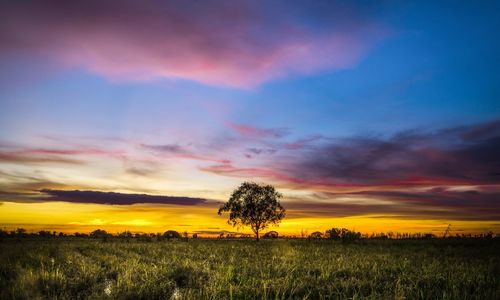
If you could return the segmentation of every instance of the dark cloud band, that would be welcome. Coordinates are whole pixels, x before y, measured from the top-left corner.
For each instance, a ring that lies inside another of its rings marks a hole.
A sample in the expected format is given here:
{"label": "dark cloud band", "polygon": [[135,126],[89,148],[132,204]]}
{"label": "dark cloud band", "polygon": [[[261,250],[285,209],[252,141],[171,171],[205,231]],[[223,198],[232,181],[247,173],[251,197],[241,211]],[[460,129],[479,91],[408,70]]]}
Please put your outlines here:
{"label": "dark cloud band", "polygon": [[182,197],[141,194],[130,194],[111,192],[92,191],[68,190],[62,190],[42,189],[41,192],[48,196],[43,200],[57,201],[61,201],[77,203],[90,203],[101,204],[124,205],[139,204],[143,203],[160,204],[187,205],[195,205],[204,203],[208,200],[200,198]]}

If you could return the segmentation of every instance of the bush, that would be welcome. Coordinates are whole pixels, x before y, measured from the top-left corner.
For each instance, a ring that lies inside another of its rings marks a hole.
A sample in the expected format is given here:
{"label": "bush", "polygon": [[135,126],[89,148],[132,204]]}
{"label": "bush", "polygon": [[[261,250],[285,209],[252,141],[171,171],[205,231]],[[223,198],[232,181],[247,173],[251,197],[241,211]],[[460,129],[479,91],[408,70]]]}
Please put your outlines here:
{"label": "bush", "polygon": [[105,230],[97,229],[90,233],[90,237],[95,238],[103,238],[101,239],[106,240],[111,235],[106,232]]}
{"label": "bush", "polygon": [[362,233],[358,232],[352,231],[345,228],[333,228],[331,229],[326,231],[326,237],[333,240],[339,240],[343,242],[348,242],[356,240],[360,238]]}
{"label": "bush", "polygon": [[181,238],[181,236],[177,231],[171,230],[166,231],[163,235],[163,237],[168,239],[177,238],[177,239]]}
{"label": "bush", "polygon": [[323,237],[323,233],[322,233],[318,231],[312,233],[311,234],[309,237],[311,239],[321,239]]}
{"label": "bush", "polygon": [[263,237],[263,238],[270,239],[268,238],[274,239],[278,238],[279,235],[278,232],[274,231],[270,231],[266,233],[265,233]]}

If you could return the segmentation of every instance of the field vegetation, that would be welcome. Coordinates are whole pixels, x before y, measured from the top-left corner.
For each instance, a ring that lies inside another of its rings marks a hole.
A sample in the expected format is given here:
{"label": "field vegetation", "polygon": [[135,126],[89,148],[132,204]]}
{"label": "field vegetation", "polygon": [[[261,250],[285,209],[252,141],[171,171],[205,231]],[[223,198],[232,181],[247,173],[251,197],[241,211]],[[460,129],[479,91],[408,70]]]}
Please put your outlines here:
{"label": "field vegetation", "polygon": [[[496,238],[397,239],[288,239],[278,238],[264,239],[259,242],[251,239],[197,239],[178,237],[163,239],[99,236],[90,237],[22,236],[3,237],[0,243],[0,299],[228,299],[478,299],[500,299],[500,240]],[[342,233],[329,232],[335,236]]]}

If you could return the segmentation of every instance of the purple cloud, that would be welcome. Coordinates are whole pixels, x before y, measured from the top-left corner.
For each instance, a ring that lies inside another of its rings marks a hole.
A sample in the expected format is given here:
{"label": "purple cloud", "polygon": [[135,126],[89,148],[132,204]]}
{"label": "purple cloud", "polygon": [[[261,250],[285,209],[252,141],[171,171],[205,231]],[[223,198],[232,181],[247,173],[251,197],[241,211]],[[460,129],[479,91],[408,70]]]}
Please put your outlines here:
{"label": "purple cloud", "polygon": [[[297,214],[307,215],[350,216],[356,216],[370,214],[389,216],[393,217],[434,219],[438,217],[450,220],[500,220],[500,189],[491,190],[483,189],[461,191],[441,187],[421,190],[400,191],[396,190],[380,191],[366,191],[351,193],[318,193],[307,199],[291,199],[287,204],[288,211],[297,211]],[[356,200],[363,200],[357,204]],[[347,196],[349,201],[344,200]]]}
{"label": "purple cloud", "polygon": [[205,168],[203,170],[222,175],[245,177],[250,176],[270,179],[284,184],[299,185],[310,189],[318,186],[329,187],[411,186],[454,185],[477,185],[500,184],[500,129],[500,122],[496,121],[490,123],[444,129],[432,132],[422,132],[415,130],[402,132],[388,138],[376,137],[357,137],[342,139],[324,139],[319,143],[309,144],[305,147],[295,147],[289,148],[286,144],[280,148],[278,144],[272,147],[280,150],[280,155],[275,155],[271,161],[267,160],[260,166],[245,167],[232,164],[223,164]]}
{"label": "purple cloud", "polygon": [[90,203],[101,204],[124,205],[128,205],[145,203],[162,204],[187,205],[195,205],[204,203],[208,200],[200,198],[184,197],[158,195],[138,194],[128,194],[111,192],[70,190],[63,190],[43,189],[39,191],[48,196],[41,199],[44,201],[61,201],[77,203]]}

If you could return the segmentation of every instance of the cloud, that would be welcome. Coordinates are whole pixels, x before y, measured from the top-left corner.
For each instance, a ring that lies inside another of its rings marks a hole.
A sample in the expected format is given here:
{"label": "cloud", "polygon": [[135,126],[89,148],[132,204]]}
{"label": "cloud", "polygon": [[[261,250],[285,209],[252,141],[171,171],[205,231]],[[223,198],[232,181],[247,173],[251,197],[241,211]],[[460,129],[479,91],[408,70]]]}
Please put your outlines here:
{"label": "cloud", "polygon": [[248,148],[247,151],[257,155],[266,153],[267,154],[273,154],[277,151],[276,149],[272,149],[254,148]]}
{"label": "cloud", "polygon": [[196,153],[186,148],[176,144],[151,145],[143,144],[142,143],[141,147],[152,151],[160,155],[165,155],[169,158],[177,158],[194,160],[207,161],[221,163],[229,163],[230,161],[226,159],[220,159],[213,157],[209,155]]}
{"label": "cloud", "polygon": [[287,128],[261,128],[253,126],[246,125],[233,123],[231,122],[226,122],[227,126],[236,132],[240,135],[244,137],[253,138],[280,138],[285,136],[289,133]]}
{"label": "cloud", "polygon": [[146,4],[130,0],[117,2],[96,0],[84,1],[50,1],[42,3],[34,1],[2,2],[0,12],[0,53],[36,55],[57,63],[62,66],[80,68],[117,80],[147,80],[159,78],[187,79],[215,85],[239,87],[251,87],[270,80],[293,74],[309,74],[323,71],[350,68],[356,65],[379,40],[386,36],[386,29],[370,19],[369,9],[330,1],[307,4],[287,1],[278,1],[259,3],[251,1],[150,1]]}
{"label": "cloud", "polygon": [[302,149],[309,146],[313,143],[325,138],[321,135],[314,135],[308,137],[302,138],[290,143],[285,144],[284,147],[285,149],[292,150]]}
{"label": "cloud", "polygon": [[276,149],[266,148],[247,148],[246,151],[246,153],[244,153],[245,157],[250,158],[251,158],[258,155],[265,154],[271,155],[275,153],[276,153],[277,150]]}
{"label": "cloud", "polygon": [[500,119],[495,121],[491,122],[474,126],[468,127],[463,128],[463,133],[462,131],[461,137],[465,140],[481,140],[493,138],[500,136]]}
{"label": "cloud", "polygon": [[0,201],[22,202],[34,202],[34,199],[39,196],[39,193],[33,192],[24,192],[8,191],[0,190]]}
{"label": "cloud", "polygon": [[290,214],[300,216],[306,215],[325,216],[336,216],[341,217],[367,215],[380,215],[404,218],[429,219],[441,218],[451,220],[500,220],[500,188],[490,191],[481,189],[455,190],[441,187],[422,190],[401,191],[397,190],[381,191],[364,191],[352,193],[323,193],[315,194],[307,199],[293,199],[285,204]]}
{"label": "cloud", "polygon": [[34,155],[28,153],[5,151],[0,151],[0,162],[13,163],[47,163],[51,164],[55,163],[68,164],[80,164],[84,163],[80,160],[69,158],[64,157],[60,155],[49,154],[43,155],[38,155],[34,156]]}
{"label": "cloud", "polygon": [[130,167],[125,170],[125,174],[126,173],[137,176],[143,176],[147,177],[152,175],[153,174],[157,173],[157,170],[152,169],[148,168]]}
{"label": "cloud", "polygon": [[184,197],[158,195],[138,194],[130,194],[111,192],[106,192],[86,190],[85,191],[75,190],[63,190],[43,189],[39,191],[48,196],[41,199],[44,201],[60,201],[76,203],[91,203],[100,204],[123,205],[139,204],[143,203],[160,204],[189,205],[195,205],[204,203],[208,200],[200,198]]}
{"label": "cloud", "polygon": [[429,134],[410,132],[403,132],[388,139],[374,138],[352,138],[325,145],[316,149],[301,161],[292,167],[303,177],[312,179],[327,178],[333,182],[366,185],[419,185],[446,184],[450,185],[467,184],[491,184],[500,183],[500,157],[496,154],[500,152],[500,135],[492,136],[485,138],[473,138],[463,139],[463,135],[485,125],[481,125],[451,130],[445,130]]}
{"label": "cloud", "polygon": [[141,145],[145,148],[161,152],[176,153],[174,154],[185,153],[188,151],[179,145],[173,144],[164,144],[162,145]]}
{"label": "cloud", "polygon": [[28,147],[24,147],[7,144],[0,144],[0,161],[11,163],[43,163],[82,164],[85,162],[80,159],[76,159],[77,156],[106,156],[119,158],[123,158],[127,154],[123,151],[106,150],[81,146],[73,148],[48,148]]}
{"label": "cloud", "polygon": [[[10,194],[14,198],[19,199],[19,196],[27,196],[40,189],[46,188],[61,189],[65,189],[70,187],[63,183],[55,182],[48,179],[42,174],[38,172],[32,173],[29,171],[13,171],[15,170],[6,171],[0,170],[0,177],[2,178],[2,182],[0,182],[0,190],[2,190],[4,195]],[[39,196],[38,191],[35,196]]]}
{"label": "cloud", "polygon": [[500,122],[496,121],[490,123],[442,129],[431,132],[423,132],[416,130],[401,132],[390,137],[355,137],[340,139],[325,139],[320,143],[310,144],[306,147],[272,147],[279,149],[281,155],[274,155],[272,161],[266,160],[264,165],[249,167],[221,164],[205,168],[202,170],[222,175],[245,177],[251,175],[291,184],[298,184],[311,188],[319,186],[343,187],[400,186],[459,185],[477,185],[500,184],[500,126]]}
{"label": "cloud", "polygon": [[124,151],[114,151],[98,149],[93,148],[73,149],[66,149],[44,148],[35,148],[31,149],[26,149],[20,150],[16,153],[22,154],[37,155],[67,155],[71,156],[78,155],[86,155],[107,156],[119,156],[124,155]]}

